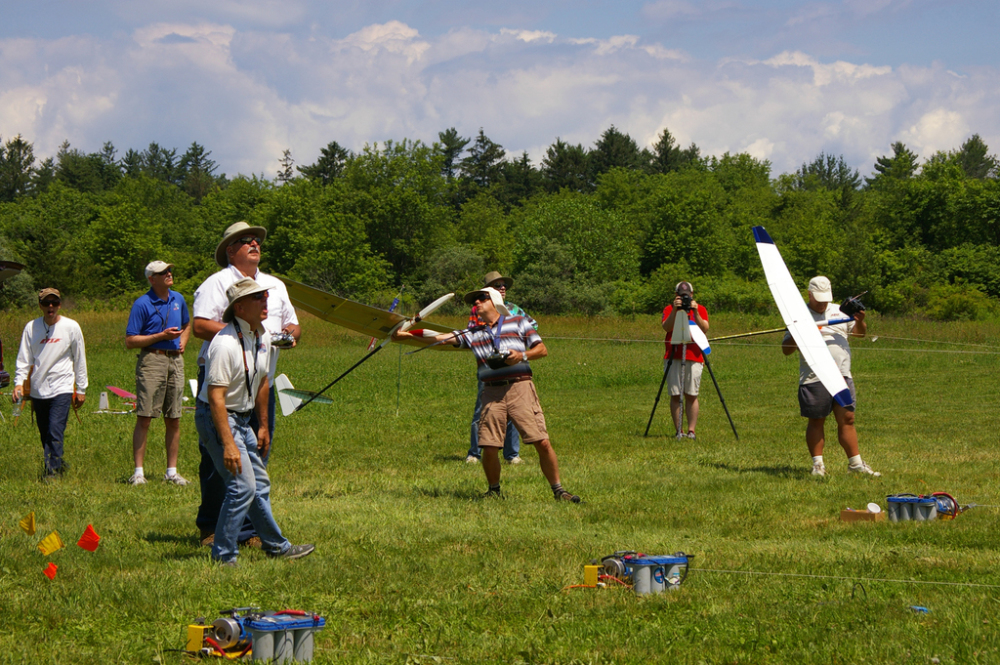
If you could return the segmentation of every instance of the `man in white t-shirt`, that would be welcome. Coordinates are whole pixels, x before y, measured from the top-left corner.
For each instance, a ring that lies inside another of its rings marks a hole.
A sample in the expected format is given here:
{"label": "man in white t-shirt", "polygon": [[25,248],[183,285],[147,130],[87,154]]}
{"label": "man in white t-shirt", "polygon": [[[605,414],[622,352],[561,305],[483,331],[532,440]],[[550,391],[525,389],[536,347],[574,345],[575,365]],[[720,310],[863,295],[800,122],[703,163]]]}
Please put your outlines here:
{"label": "man in white t-shirt", "polygon": [[38,300],[43,315],[29,322],[24,329],[16,362],[15,387],[12,396],[15,403],[27,397],[31,398],[44,453],[43,481],[64,473],[68,467],[63,460],[64,433],[71,408],[79,408],[84,402],[88,382],[84,341],[81,329],[76,321],[60,315],[61,293],[53,287],[39,291]]}
{"label": "man in white t-shirt", "polygon": [[[875,471],[861,459],[855,423],[856,394],[851,372],[851,352],[848,337],[865,337],[867,330],[865,311],[861,308],[851,322],[830,326],[819,328],[830,352],[849,388],[853,403],[848,408],[838,405],[805,360],[800,356],[799,399],[801,416],[808,418],[806,442],[813,459],[812,475],[822,476],[826,475],[823,457],[825,438],[825,421],[832,410],[837,423],[838,439],[848,458],[848,472],[879,477],[880,473]],[[823,276],[818,276],[809,281],[809,309],[815,321],[828,321],[846,318],[838,306],[833,304],[832,288],[829,279]],[[792,355],[798,348],[790,333],[786,332],[782,344],[782,350],[785,355]]]}
{"label": "man in white t-shirt", "polygon": [[[315,549],[313,545],[291,545],[283,535],[272,514],[270,496],[270,481],[264,462],[270,443],[267,409],[269,356],[278,350],[270,348],[269,334],[262,324],[267,315],[268,291],[252,279],[244,278],[227,288],[228,306],[221,317],[225,325],[214,337],[207,354],[205,381],[199,392],[195,418],[196,427],[217,472],[224,484],[224,500],[217,516],[217,525],[212,547],[212,559],[226,565],[236,566],[238,552],[238,537],[246,518],[250,519],[268,556],[295,559],[309,555]],[[250,423],[251,413],[256,413],[259,426],[255,428]]]}
{"label": "man in white t-shirt", "polygon": [[[198,357],[199,369],[198,378],[199,390],[204,382],[206,357],[210,342],[225,325],[222,321],[222,315],[229,304],[226,295],[227,288],[244,277],[250,277],[268,290],[268,314],[262,325],[272,334],[282,332],[291,334],[294,346],[300,337],[301,328],[283,282],[260,271],[261,249],[267,229],[242,222],[231,224],[225,231],[215,253],[216,263],[223,268],[205,280],[195,292],[193,311],[193,330],[195,337],[204,340]],[[198,440],[201,457],[199,472],[202,500],[196,521],[201,533],[200,538],[203,546],[212,545],[219,511],[224,497],[222,482],[202,441]],[[275,421],[275,396],[273,383],[279,350],[274,348],[268,367],[269,390],[268,417],[270,433],[273,437]],[[248,521],[240,535],[239,542],[259,546],[260,542]],[[262,460],[267,464],[268,454]],[[255,428],[260,424],[254,421]]]}

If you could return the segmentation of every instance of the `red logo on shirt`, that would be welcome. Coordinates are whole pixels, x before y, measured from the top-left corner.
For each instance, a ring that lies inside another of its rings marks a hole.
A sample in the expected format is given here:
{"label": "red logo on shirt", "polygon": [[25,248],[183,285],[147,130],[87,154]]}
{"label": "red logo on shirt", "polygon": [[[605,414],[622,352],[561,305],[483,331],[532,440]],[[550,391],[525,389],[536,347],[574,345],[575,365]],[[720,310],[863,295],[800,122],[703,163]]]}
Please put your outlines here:
{"label": "red logo on shirt", "polygon": [[57,343],[61,341],[61,338],[52,338],[48,339],[44,339],[39,342],[42,344],[50,344]]}

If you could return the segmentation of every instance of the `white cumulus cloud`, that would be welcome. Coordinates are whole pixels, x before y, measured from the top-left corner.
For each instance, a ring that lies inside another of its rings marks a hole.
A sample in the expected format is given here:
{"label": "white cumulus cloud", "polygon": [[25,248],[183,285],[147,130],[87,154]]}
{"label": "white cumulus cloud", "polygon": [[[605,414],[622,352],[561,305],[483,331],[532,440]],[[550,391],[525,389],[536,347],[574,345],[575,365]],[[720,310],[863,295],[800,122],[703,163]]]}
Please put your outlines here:
{"label": "white cumulus cloud", "polygon": [[[283,150],[290,149],[297,163],[311,163],[330,140],[357,151],[367,143],[405,139],[435,141],[439,132],[454,126],[464,136],[474,136],[481,128],[513,157],[526,150],[537,164],[554,139],[591,146],[612,123],[647,147],[666,126],[683,147],[694,141],[705,155],[744,151],[772,162],[776,173],[790,171],[822,152],[840,155],[867,175],[876,157],[889,153],[892,141],[903,141],[922,156],[956,148],[975,131],[996,151],[1000,146],[1000,70],[986,66],[953,74],[944,65],[891,67],[859,58],[826,59],[803,50],[777,49],[767,58],[704,58],[678,49],[669,41],[624,34],[601,38],[515,28],[458,27],[430,36],[399,20],[372,23],[338,38],[315,31],[307,39],[262,21],[250,28],[223,21],[150,21],[125,36],[0,39],[0,136],[24,135],[42,156],[54,154],[63,140],[90,152],[109,139],[120,149],[142,149],[152,141],[184,151],[193,140],[205,146],[226,173],[274,175]],[[687,14],[692,5],[660,2],[647,10]]]}

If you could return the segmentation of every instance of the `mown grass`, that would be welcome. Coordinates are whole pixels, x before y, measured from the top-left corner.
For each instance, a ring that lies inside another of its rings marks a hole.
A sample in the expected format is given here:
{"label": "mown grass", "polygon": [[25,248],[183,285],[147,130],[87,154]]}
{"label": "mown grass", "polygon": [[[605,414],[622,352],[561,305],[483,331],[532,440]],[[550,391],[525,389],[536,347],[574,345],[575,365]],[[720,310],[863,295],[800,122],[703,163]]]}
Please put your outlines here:
{"label": "mown grass", "polygon": [[[81,425],[71,419],[65,447],[73,472],[56,485],[39,484],[40,449],[36,430],[26,421],[0,424],[0,663],[183,662],[184,625],[232,606],[297,607],[319,611],[329,623],[318,639],[315,663],[451,662],[546,663],[674,662],[743,663],[1000,662],[997,610],[1000,588],[920,585],[878,580],[914,580],[1000,585],[997,510],[983,507],[935,524],[844,524],[838,512],[899,492],[949,491],[965,502],[998,505],[997,385],[999,325],[871,320],[871,340],[854,344],[862,452],[883,478],[848,477],[845,458],[834,441],[827,448],[828,479],[812,479],[795,397],[797,359],[781,356],[777,336],[717,344],[710,359],[741,436],[735,441],[706,373],[698,442],[674,442],[664,399],[648,439],[642,436],[660,378],[662,348],[656,319],[544,319],[541,328],[551,355],[535,364],[536,381],[566,486],[587,501],[579,506],[554,503],[530,449],[523,467],[503,467],[504,502],[478,500],[485,486],[481,468],[464,464],[475,387],[472,359],[468,354],[427,352],[408,358],[391,345],[332,390],[333,407],[317,406],[279,421],[271,467],[275,514],[292,542],[316,542],[317,554],[297,562],[271,562],[255,551],[244,552],[238,570],[219,570],[196,543],[197,487],[130,486],[132,417],[94,414],[100,386],[132,387],[134,356],[122,347],[125,314],[82,314],[92,384]],[[627,590],[562,589],[582,582],[583,564],[617,549],[694,553],[693,571],[679,592],[638,599]],[[318,388],[363,354],[366,341],[309,317],[301,347],[283,355],[281,367],[299,388]],[[773,317],[714,316],[712,335],[778,326]],[[181,473],[194,480],[198,463],[193,418],[183,418]],[[146,475],[157,479],[163,471],[162,425],[152,429]],[[0,320],[10,370],[24,318]],[[44,558],[34,546],[50,530],[59,530],[68,547]],[[73,544],[89,522],[103,538],[94,555]],[[36,537],[24,536],[17,522],[32,509],[40,526]],[[711,570],[838,576],[846,579],[742,575]],[[49,560],[60,566],[54,583],[40,573]],[[397,416],[397,372],[402,368]]]}

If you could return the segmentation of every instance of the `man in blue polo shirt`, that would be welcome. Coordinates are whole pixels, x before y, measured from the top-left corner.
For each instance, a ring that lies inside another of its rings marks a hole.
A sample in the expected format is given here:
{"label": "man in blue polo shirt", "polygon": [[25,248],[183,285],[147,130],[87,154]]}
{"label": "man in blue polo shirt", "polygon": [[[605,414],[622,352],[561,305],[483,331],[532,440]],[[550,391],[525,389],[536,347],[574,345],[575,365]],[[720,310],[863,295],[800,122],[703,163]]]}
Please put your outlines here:
{"label": "man in blue polo shirt", "polygon": [[190,319],[185,300],[181,294],[170,289],[173,284],[172,265],[161,261],[153,261],[145,267],[145,275],[151,286],[150,290],[136,300],[132,307],[126,330],[126,348],[140,350],[136,366],[137,420],[133,435],[134,474],[127,480],[131,485],[146,484],[143,466],[148,431],[152,420],[162,413],[164,418],[167,465],[164,481],[183,486],[189,483],[177,471],[180,422],[184,384],[183,353],[190,334]]}

